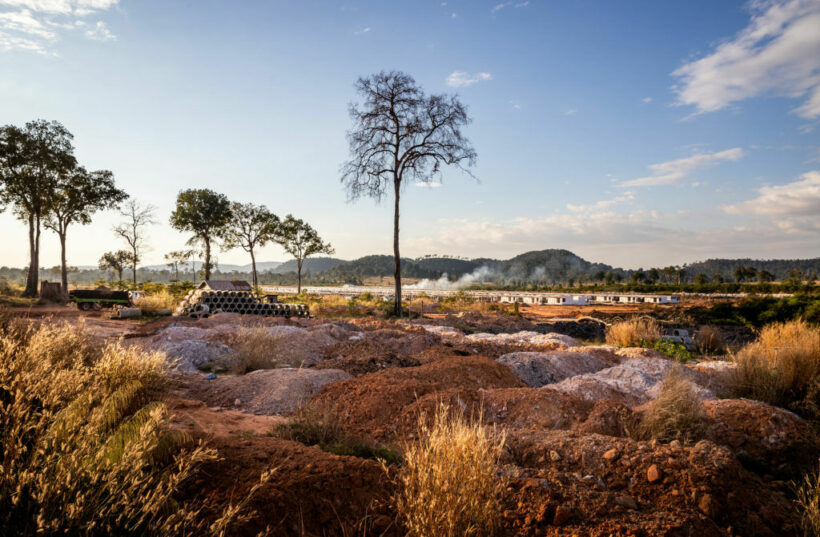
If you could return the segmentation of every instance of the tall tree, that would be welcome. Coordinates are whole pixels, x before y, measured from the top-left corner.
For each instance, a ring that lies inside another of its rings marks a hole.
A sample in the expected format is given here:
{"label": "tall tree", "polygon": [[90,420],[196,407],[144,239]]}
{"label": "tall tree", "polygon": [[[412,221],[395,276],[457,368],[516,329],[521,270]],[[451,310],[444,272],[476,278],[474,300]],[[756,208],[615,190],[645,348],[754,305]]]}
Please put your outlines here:
{"label": "tall tree", "polygon": [[302,269],[304,260],[310,256],[321,253],[328,254],[333,254],[335,250],[329,243],[325,243],[314,228],[302,220],[289,215],[280,224],[274,240],[282,246],[297,262],[297,275],[298,293],[301,293]]}
{"label": "tall tree", "polygon": [[131,250],[132,255],[130,261],[132,272],[132,277],[133,287],[136,288],[137,284],[137,266],[141,259],[141,253],[145,246],[146,235],[145,228],[148,226],[156,223],[155,216],[155,207],[149,204],[145,205],[141,204],[136,200],[132,199],[127,202],[125,206],[121,211],[121,215],[125,218],[125,222],[119,225],[114,228],[114,233],[123,239],[128,245]]}
{"label": "tall tree", "polygon": [[55,188],[53,206],[44,223],[45,227],[57,233],[60,241],[61,251],[61,278],[63,293],[67,292],[66,236],[69,225],[75,222],[81,225],[88,225],[91,221],[91,217],[96,211],[115,208],[129,196],[115,186],[112,172],[105,170],[89,172],[83,167],[79,166],[67,173],[61,174]]}
{"label": "tall tree", "polygon": [[226,196],[207,189],[189,189],[179,193],[177,198],[176,207],[170,218],[171,226],[180,231],[194,234],[188,241],[189,245],[199,244],[203,245],[205,258],[203,268],[205,281],[210,279],[210,274],[213,267],[211,257],[211,246],[214,239],[220,236],[224,229],[230,222],[232,217],[231,204]]}
{"label": "tall tree", "polygon": [[175,276],[175,280],[179,281],[179,267],[187,262],[194,254],[192,250],[178,250],[167,253],[164,257],[168,266],[174,270]]}
{"label": "tall tree", "polygon": [[17,217],[27,222],[29,229],[29,266],[23,297],[37,297],[38,287],[41,224],[52,209],[55,189],[60,175],[72,169],[76,163],[73,153],[72,135],[64,126],[55,121],[38,120],[27,123],[23,129],[9,124],[0,128],[0,200],[12,206]]}
{"label": "tall tree", "polygon": [[391,188],[394,204],[393,240],[395,291],[395,314],[401,316],[401,264],[399,242],[400,198],[401,190],[407,181],[426,183],[441,179],[440,169],[445,165],[451,165],[464,170],[475,163],[476,154],[469,141],[461,134],[461,128],[470,123],[466,108],[455,95],[426,95],[412,77],[404,73],[393,71],[379,73],[366,78],[360,78],[355,86],[364,103],[350,105],[350,115],[354,125],[347,135],[351,157],[342,167],[342,180],[352,201],[364,196],[380,201]]}
{"label": "tall tree", "polygon": [[258,280],[255,256],[255,248],[262,247],[267,243],[275,238],[281,220],[264,206],[258,206],[251,203],[231,203],[232,221],[222,230],[223,248],[228,249],[240,247],[251,255],[252,267],[252,278],[254,287],[258,287]]}
{"label": "tall tree", "polygon": [[131,263],[133,258],[133,253],[126,250],[121,250],[114,252],[105,252],[98,262],[99,269],[103,271],[110,270],[117,273],[118,281],[122,281],[122,273],[125,267]]}

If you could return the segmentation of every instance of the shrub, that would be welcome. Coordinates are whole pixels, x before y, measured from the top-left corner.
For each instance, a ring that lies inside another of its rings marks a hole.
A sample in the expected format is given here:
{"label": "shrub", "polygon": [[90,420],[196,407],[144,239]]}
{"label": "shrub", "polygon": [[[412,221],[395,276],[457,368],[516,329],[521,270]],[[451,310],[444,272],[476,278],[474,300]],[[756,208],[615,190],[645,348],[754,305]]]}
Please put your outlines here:
{"label": "shrub", "polygon": [[809,325],[803,321],[793,321],[785,323],[774,323],[763,328],[757,340],[743,348],[733,359],[737,365],[732,380],[732,389],[736,396],[753,398],[810,416],[819,416],[818,405],[820,401],[820,330]]}
{"label": "shrub", "polygon": [[114,344],[103,346],[95,344],[82,327],[50,326],[0,333],[0,500],[0,535],[64,534],[75,535],[169,535],[207,533],[208,527],[193,504],[179,501],[180,487],[202,463],[216,459],[214,451],[192,441],[186,434],[167,431],[167,411],[157,395],[165,380],[164,356]]}
{"label": "shrub", "polygon": [[161,310],[174,309],[179,302],[177,298],[163,286],[159,289],[150,294],[146,293],[146,295],[134,300],[134,305],[140,308],[145,313],[151,314]]}
{"label": "shrub", "polygon": [[726,353],[726,343],[721,333],[715,326],[705,325],[699,328],[695,335],[695,341],[699,349],[702,354],[717,355],[721,355]]}
{"label": "shrub", "polygon": [[707,423],[707,418],[700,399],[697,394],[694,384],[684,377],[681,366],[676,366],[665,376],[659,396],[644,413],[637,428],[637,439],[655,439],[665,442],[677,439],[683,442],[694,442],[704,437]]}
{"label": "shrub", "polygon": [[480,418],[466,419],[462,412],[454,412],[442,403],[430,425],[424,415],[419,418],[419,441],[405,446],[405,465],[399,475],[399,488],[396,498],[396,508],[409,537],[434,537],[492,536],[500,518],[499,496],[505,484],[497,475],[497,464],[503,450],[504,440],[482,424]]}
{"label": "shrub", "polygon": [[640,318],[637,318],[611,324],[607,329],[606,340],[608,344],[624,347],[635,347],[640,346],[642,340],[646,340],[655,341],[660,335],[660,326],[654,319]]}
{"label": "shrub", "polygon": [[297,367],[302,364],[298,357],[298,353],[284,353],[279,349],[281,339],[271,334],[266,327],[242,327],[235,336],[232,346],[239,356],[238,364],[234,373],[245,373],[249,371],[260,369],[268,369],[280,367]]}
{"label": "shrub", "polygon": [[796,489],[797,502],[803,513],[802,523],[803,523],[804,534],[808,537],[812,537],[820,535],[820,466],[818,469],[805,475],[802,482],[797,484]]}
{"label": "shrub", "polygon": [[694,358],[691,352],[682,344],[663,338],[657,338],[659,339],[650,340],[642,339],[640,345],[642,347],[653,349],[681,363],[686,363]]}

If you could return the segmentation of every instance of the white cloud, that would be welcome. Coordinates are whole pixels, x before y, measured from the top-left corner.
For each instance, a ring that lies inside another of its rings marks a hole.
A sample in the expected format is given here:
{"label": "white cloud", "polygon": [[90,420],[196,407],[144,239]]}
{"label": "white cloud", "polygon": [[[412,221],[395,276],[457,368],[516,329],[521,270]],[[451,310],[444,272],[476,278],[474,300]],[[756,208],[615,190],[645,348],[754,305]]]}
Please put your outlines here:
{"label": "white cloud", "polygon": [[478,82],[492,80],[492,75],[489,73],[477,73],[473,75],[462,71],[455,71],[449,75],[446,80],[447,85],[455,88],[469,86]]}
{"label": "white cloud", "polygon": [[105,23],[101,21],[97,21],[95,26],[85,31],[85,35],[90,39],[102,41],[115,40],[116,36],[110,32]]}
{"label": "white cloud", "polygon": [[451,14],[451,18],[454,19],[456,19],[458,16],[458,14],[454,12]]}
{"label": "white cloud", "polygon": [[368,33],[372,30],[371,29],[370,27],[366,27],[362,29],[354,32],[354,35],[360,35]]}
{"label": "white cloud", "polygon": [[413,184],[417,187],[424,188],[438,188],[442,186],[443,185],[439,182],[435,181],[419,181]]}
{"label": "white cloud", "polygon": [[634,194],[631,192],[627,192],[620,196],[605,200],[600,200],[593,204],[585,205],[581,205],[567,204],[566,206],[570,211],[577,212],[583,212],[598,211],[616,204],[622,203],[634,200]]}
{"label": "white cloud", "polygon": [[[0,52],[19,50],[46,54],[58,39],[60,30],[70,31],[85,27],[87,23],[81,18],[110,9],[118,4],[119,0],[0,0]],[[116,39],[103,21],[98,21],[94,26],[83,33],[90,39],[105,41]]]}
{"label": "white cloud", "polygon": [[694,170],[722,161],[736,161],[744,155],[742,148],[734,148],[714,153],[697,153],[692,156],[656,164],[650,165],[651,175],[623,182],[620,186],[624,187],[645,186],[664,185],[680,183],[688,178]]}
{"label": "white cloud", "polygon": [[569,116],[577,113],[577,109],[569,109],[565,111],[565,115]]}
{"label": "white cloud", "polygon": [[647,103],[651,103],[653,100],[653,98],[651,97],[646,97],[642,99],[642,102]]}
{"label": "white cloud", "polygon": [[520,103],[519,103],[515,101],[510,101],[509,103],[514,110],[519,110],[522,108]]}
{"label": "white cloud", "polygon": [[770,217],[773,223],[781,229],[789,232],[806,231],[815,232],[820,231],[820,170],[815,170],[803,174],[800,180],[782,185],[772,186],[764,186],[758,190],[758,197],[735,205],[729,205],[722,207],[727,214],[741,215],[760,215]]}
{"label": "white cloud", "polygon": [[806,119],[820,119],[820,0],[758,0],[751,3],[752,16],[748,25],[732,39],[719,44],[711,54],[683,65],[673,73],[681,82],[677,89],[679,105],[694,105],[699,113],[716,111],[748,98],[763,95],[776,95],[794,98],[806,98],[793,112]]}
{"label": "white cloud", "polygon": [[509,2],[503,2],[495,5],[491,10],[492,13],[496,13],[507,7],[520,8],[527,7],[530,3],[529,1],[517,2],[507,1]]}

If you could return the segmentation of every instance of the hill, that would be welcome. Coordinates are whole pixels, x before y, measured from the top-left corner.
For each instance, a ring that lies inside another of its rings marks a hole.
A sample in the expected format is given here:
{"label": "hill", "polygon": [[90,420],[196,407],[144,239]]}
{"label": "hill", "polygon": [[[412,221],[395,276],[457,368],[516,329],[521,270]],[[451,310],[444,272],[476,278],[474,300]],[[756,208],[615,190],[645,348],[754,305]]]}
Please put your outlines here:
{"label": "hill", "polygon": [[[327,271],[339,265],[349,262],[341,259],[326,257],[310,257],[303,262],[303,271],[314,274]],[[279,264],[270,271],[276,274],[284,274],[297,271],[297,263],[295,259]]]}
{"label": "hill", "polygon": [[820,258],[802,259],[782,259],[760,260],[746,258],[742,259],[724,259],[716,258],[685,265],[685,269],[690,278],[699,273],[703,273],[709,276],[719,273],[727,280],[733,280],[735,269],[740,266],[753,268],[758,271],[765,270],[772,273],[778,279],[789,277],[789,271],[797,269],[806,274],[820,274]]}

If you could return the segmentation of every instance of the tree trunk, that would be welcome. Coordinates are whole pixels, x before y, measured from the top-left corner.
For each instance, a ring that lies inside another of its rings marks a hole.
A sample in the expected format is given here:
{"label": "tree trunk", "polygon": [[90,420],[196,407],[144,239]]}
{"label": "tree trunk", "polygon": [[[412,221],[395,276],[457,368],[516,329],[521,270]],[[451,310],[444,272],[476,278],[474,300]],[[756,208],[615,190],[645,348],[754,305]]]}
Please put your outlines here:
{"label": "tree trunk", "polygon": [[123,269],[120,267],[118,270],[118,282],[121,282],[122,280],[122,275]]}
{"label": "tree trunk", "polygon": [[400,187],[399,182],[394,180],[395,201],[394,210],[394,261],[395,265],[394,269],[395,289],[395,314],[399,317],[403,316],[401,308],[402,303],[401,288],[401,274],[399,242],[399,213]]}
{"label": "tree trunk", "polygon": [[30,253],[30,261],[28,273],[27,275],[26,286],[22,295],[24,297],[37,297],[38,277],[39,268],[35,237],[35,218],[32,213],[29,217],[29,231]]}
{"label": "tree trunk", "polygon": [[204,239],[205,247],[205,258],[204,275],[204,279],[209,281],[210,277],[211,264],[210,260],[211,258],[210,249],[210,241],[207,237]]}
{"label": "tree trunk", "polygon": [[179,268],[178,264],[175,263],[174,265],[175,275],[175,280],[178,281],[179,281]]}
{"label": "tree trunk", "polygon": [[63,297],[67,298],[68,294],[67,288],[68,284],[67,279],[66,247],[66,231],[68,231],[64,228],[59,232],[59,236],[61,248],[61,275],[62,291]]}
{"label": "tree trunk", "polygon": [[250,253],[252,261],[252,273],[253,287],[256,288],[258,287],[257,268],[256,269],[255,257],[254,253],[252,248],[251,247],[250,252]]}
{"label": "tree trunk", "polygon": [[297,294],[301,294],[301,285],[302,263],[302,259],[300,258],[301,259],[297,259]]}
{"label": "tree trunk", "polygon": [[137,288],[137,266],[138,260],[137,253],[137,249],[135,246],[133,249],[133,260],[132,269],[133,289],[136,290]]}

